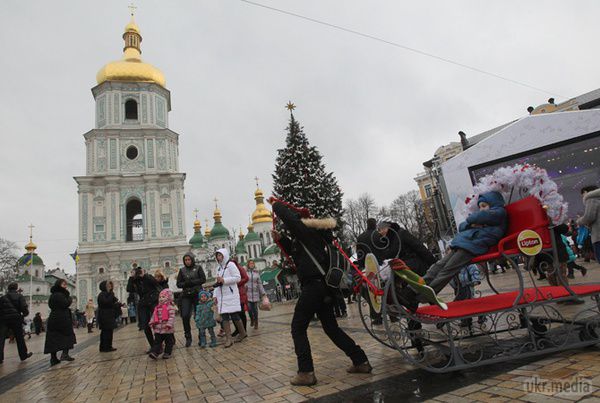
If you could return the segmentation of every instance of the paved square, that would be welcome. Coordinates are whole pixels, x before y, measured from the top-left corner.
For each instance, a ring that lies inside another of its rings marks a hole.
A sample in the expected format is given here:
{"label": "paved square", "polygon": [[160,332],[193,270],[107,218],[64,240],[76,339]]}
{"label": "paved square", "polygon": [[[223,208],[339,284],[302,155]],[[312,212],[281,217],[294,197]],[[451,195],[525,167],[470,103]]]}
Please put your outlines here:
{"label": "paved square", "polygon": [[[28,401],[95,402],[178,402],[182,401],[207,402],[296,402],[320,398],[326,401],[394,401],[401,400],[476,401],[574,401],[584,399],[600,399],[600,350],[596,348],[570,351],[525,362],[480,368],[456,374],[435,375],[418,370],[405,363],[397,352],[380,344],[369,336],[363,328],[358,315],[357,304],[349,305],[349,317],[340,321],[341,326],[365,349],[374,368],[370,375],[349,375],[344,371],[351,363],[328,339],[317,324],[311,324],[309,334],[319,383],[312,387],[292,387],[288,382],[297,369],[289,328],[294,302],[276,304],[272,312],[261,312],[260,330],[249,330],[249,338],[227,350],[222,347],[201,349],[195,344],[186,350],[180,321],[177,317],[177,344],[171,360],[150,360],[144,353],[147,348],[143,335],[135,325],[129,325],[116,332],[114,344],[118,351],[111,353],[98,353],[98,330],[90,338],[82,328],[78,333],[78,345],[74,361],[49,368],[48,357],[41,354],[44,336],[34,336],[28,345],[35,354],[31,361],[19,364],[14,344],[7,344],[5,362],[0,368],[0,402]],[[528,392],[524,385],[535,376],[547,380],[567,381],[579,376],[591,381],[595,387],[591,393],[576,395],[540,390]],[[494,283],[505,289],[515,280],[514,272],[493,276]],[[586,278],[577,277],[577,282],[600,280],[600,267],[589,264],[590,272]]]}

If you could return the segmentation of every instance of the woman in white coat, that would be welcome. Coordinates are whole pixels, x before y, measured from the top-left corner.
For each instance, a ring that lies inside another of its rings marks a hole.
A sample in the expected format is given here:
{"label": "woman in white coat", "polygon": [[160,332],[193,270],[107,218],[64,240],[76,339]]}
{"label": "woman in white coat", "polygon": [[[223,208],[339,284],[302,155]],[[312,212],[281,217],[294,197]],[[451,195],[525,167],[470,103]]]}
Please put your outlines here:
{"label": "woman in white coat", "polygon": [[246,336],[246,332],[241,321],[239,314],[241,305],[239,292],[237,284],[241,279],[240,273],[235,263],[229,260],[229,253],[226,248],[218,249],[215,255],[218,264],[217,275],[214,294],[217,300],[217,307],[218,311],[221,316],[226,339],[224,347],[227,348],[234,344],[231,335],[231,320],[235,324],[238,334],[236,341],[242,341]]}

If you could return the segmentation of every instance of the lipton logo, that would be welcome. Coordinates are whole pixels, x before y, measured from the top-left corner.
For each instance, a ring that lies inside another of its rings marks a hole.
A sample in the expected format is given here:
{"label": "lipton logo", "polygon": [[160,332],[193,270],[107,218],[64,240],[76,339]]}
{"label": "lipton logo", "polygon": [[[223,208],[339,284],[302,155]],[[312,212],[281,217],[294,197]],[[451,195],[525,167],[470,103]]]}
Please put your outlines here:
{"label": "lipton logo", "polygon": [[529,256],[534,256],[541,252],[542,248],[543,248],[541,236],[536,232],[532,230],[523,230],[519,235],[517,239],[517,244],[520,251],[525,254]]}
{"label": "lipton logo", "polygon": [[521,240],[519,243],[521,247],[532,247],[540,244],[540,243],[539,239],[535,238],[528,238]]}

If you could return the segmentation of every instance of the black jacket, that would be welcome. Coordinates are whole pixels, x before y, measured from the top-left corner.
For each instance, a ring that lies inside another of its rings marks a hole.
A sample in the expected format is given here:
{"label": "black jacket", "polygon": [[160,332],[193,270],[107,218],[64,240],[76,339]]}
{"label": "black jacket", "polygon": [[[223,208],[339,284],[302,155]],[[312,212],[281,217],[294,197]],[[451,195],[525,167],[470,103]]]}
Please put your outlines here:
{"label": "black jacket", "polygon": [[190,267],[182,266],[178,274],[176,283],[177,287],[183,289],[182,297],[190,298],[191,297],[196,298],[199,291],[201,291],[201,287],[206,281],[206,277],[202,267],[194,263],[195,257],[192,253],[188,252],[183,257],[189,256],[192,260],[193,265]]}
{"label": "black jacket", "polygon": [[21,322],[23,318],[29,315],[28,306],[25,297],[16,291],[12,290],[7,292],[4,296],[0,297],[0,321],[7,322]]}
{"label": "black jacket", "polygon": [[387,235],[381,239],[387,245],[383,254],[384,259],[400,258],[415,272],[421,276],[425,274],[429,267],[435,263],[436,259],[430,251],[415,237],[407,230],[401,227],[396,223],[392,223]]}
{"label": "black jacket", "polygon": [[382,242],[381,236],[374,227],[372,229],[368,229],[362,233],[357,238],[357,251],[358,265],[360,268],[364,268],[366,255],[370,253],[374,254],[380,266],[383,263],[386,243]]}
{"label": "black jacket", "polygon": [[48,302],[50,313],[47,322],[47,330],[44,351],[45,354],[56,352],[67,349],[72,349],[76,341],[75,335],[73,329],[73,322],[70,307],[72,303],[72,299],[69,292],[58,284],[62,281],[58,279],[56,283],[51,289],[51,295]]}
{"label": "black jacket", "polygon": [[564,263],[568,262],[569,258],[569,253],[568,255],[567,247],[563,241],[561,235],[566,235],[568,232],[568,226],[565,224],[560,224],[553,228],[554,233],[557,252],[559,263]]}
{"label": "black jacket", "polygon": [[325,271],[329,263],[326,248],[327,242],[324,237],[332,237],[329,232],[307,227],[301,220],[298,214],[292,211],[282,203],[277,202],[273,204],[273,210],[277,216],[282,220],[285,226],[292,236],[292,239],[282,237],[280,243],[288,255],[292,257],[296,266],[298,278],[301,282],[311,278],[322,278],[323,276],[311,258],[300,243],[302,242],[319,263]]}
{"label": "black jacket", "polygon": [[120,309],[121,307],[119,302],[112,291],[107,291],[107,281],[100,282],[99,288],[101,291],[98,296],[97,299],[98,306],[97,317],[99,328],[104,330],[116,328],[115,314],[118,308],[120,314]]}
{"label": "black jacket", "polygon": [[140,306],[155,306],[158,302],[158,296],[163,287],[152,275],[146,273],[141,277],[135,276],[128,279],[126,290],[130,293],[136,293],[140,296],[139,303]]}

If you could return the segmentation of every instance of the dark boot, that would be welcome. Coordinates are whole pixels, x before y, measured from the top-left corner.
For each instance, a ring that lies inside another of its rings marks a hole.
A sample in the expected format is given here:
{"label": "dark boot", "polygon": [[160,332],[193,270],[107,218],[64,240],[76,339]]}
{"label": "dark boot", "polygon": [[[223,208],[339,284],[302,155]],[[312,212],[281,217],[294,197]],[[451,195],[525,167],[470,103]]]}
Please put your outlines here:
{"label": "dark boot", "polygon": [[87,327],[88,333],[93,333],[93,324],[87,324]]}
{"label": "dark boot", "polygon": [[235,340],[235,342],[240,342],[247,337],[246,331],[241,320],[235,320],[234,323],[238,333],[237,337]]}

